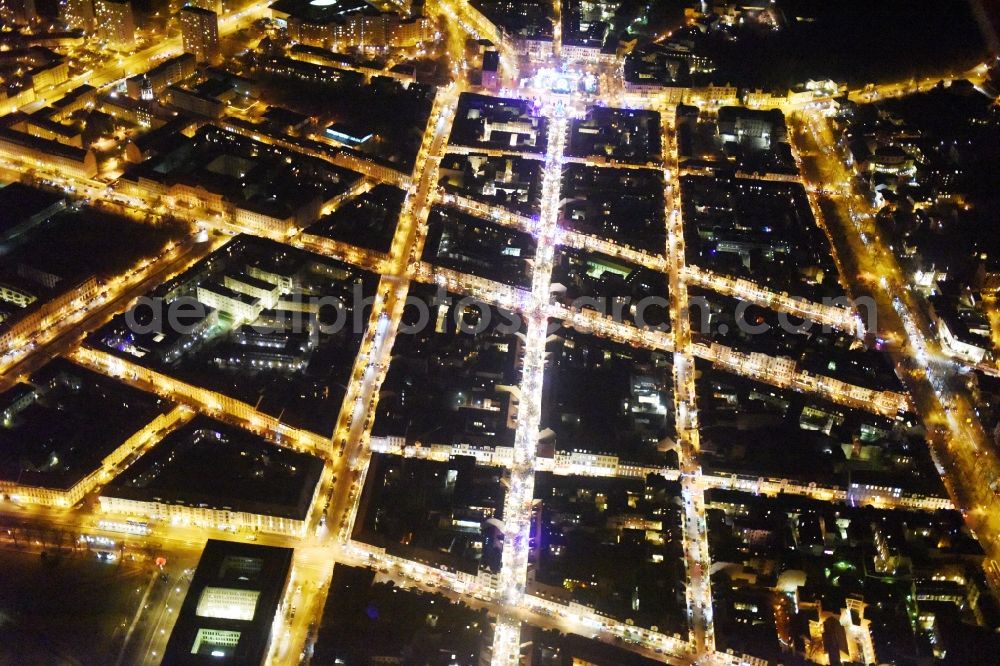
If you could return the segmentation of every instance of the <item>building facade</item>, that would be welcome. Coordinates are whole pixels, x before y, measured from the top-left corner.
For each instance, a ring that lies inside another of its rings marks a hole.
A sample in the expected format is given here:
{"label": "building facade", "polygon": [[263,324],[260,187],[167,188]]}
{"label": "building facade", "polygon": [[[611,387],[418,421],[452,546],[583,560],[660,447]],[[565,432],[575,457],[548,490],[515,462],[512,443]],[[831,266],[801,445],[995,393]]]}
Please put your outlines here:
{"label": "building facade", "polygon": [[212,61],[217,57],[219,50],[218,16],[215,12],[192,5],[187,5],[178,12],[184,51],[195,56],[199,62]]}
{"label": "building facade", "polygon": [[135,46],[136,36],[136,25],[132,6],[130,0],[97,0],[94,4],[94,12],[97,22],[97,29],[99,34],[112,48],[124,50],[130,49]]}

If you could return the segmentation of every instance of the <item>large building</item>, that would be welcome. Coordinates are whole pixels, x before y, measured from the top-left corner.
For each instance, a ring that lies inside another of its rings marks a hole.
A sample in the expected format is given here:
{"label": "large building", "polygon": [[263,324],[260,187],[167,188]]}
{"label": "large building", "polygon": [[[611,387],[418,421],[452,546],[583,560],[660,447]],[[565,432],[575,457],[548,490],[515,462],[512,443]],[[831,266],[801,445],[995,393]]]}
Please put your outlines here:
{"label": "large building", "polygon": [[6,71],[17,70],[23,75],[23,80],[29,81],[32,88],[36,93],[42,89],[67,81],[69,66],[68,59],[49,49],[38,46],[32,46],[27,48],[8,49],[0,53],[0,67]]}
{"label": "large building", "polygon": [[168,427],[176,415],[169,403],[62,359],[56,359],[31,376],[30,381],[0,394],[0,496],[22,502],[58,506],[71,506],[79,501],[99,483],[103,482],[158,429]]}
{"label": "large building", "polygon": [[213,528],[237,529],[303,536],[310,508],[318,489],[323,467],[321,459],[274,445],[259,437],[202,416],[168,435],[102,491],[99,501],[102,511],[179,524]]}
{"label": "large building", "polygon": [[197,58],[189,52],[165,61],[143,74],[133,76],[126,80],[126,90],[129,97],[136,100],[146,97],[154,98],[169,86],[177,83],[193,75],[197,68]]}
{"label": "large building", "polygon": [[63,22],[69,27],[88,31],[94,30],[95,12],[93,0],[63,0],[60,6],[60,16]]}
{"label": "large building", "polygon": [[208,540],[173,629],[161,663],[177,666],[188,664],[238,664],[245,666],[264,663],[270,644],[275,620],[282,614],[283,596],[288,583],[293,553],[293,549]]}
{"label": "large building", "polygon": [[430,20],[424,16],[406,17],[394,12],[382,12],[364,0],[280,0],[271,6],[272,15],[279,24],[287,26],[289,37],[294,41],[310,45],[331,48],[361,47],[365,48],[408,47],[433,38],[435,33]]}
{"label": "large building", "polygon": [[[137,195],[161,196],[219,214],[238,225],[270,235],[287,235],[290,229],[306,226],[317,220],[323,207],[342,193],[359,175],[336,167],[317,159],[300,158],[300,165],[308,164],[318,176],[312,177],[291,167],[291,155],[262,143],[213,126],[203,126],[193,140],[180,141],[174,150],[128,170],[122,178],[122,186]],[[223,301],[205,304],[244,319],[256,317],[264,305],[238,292],[233,296],[224,286],[212,289]],[[172,104],[177,104],[177,89],[170,89]]]}
{"label": "large building", "polygon": [[769,150],[773,143],[787,142],[787,133],[784,117],[780,110],[774,109],[761,111],[728,106],[719,109],[717,127],[718,135],[723,142],[735,142],[743,146],[757,150]]}
{"label": "large building", "polygon": [[100,36],[113,48],[122,49],[130,49],[135,45],[136,31],[136,26],[132,6],[130,0],[96,0],[94,8]]}
{"label": "large building", "polygon": [[56,141],[9,129],[0,129],[0,155],[20,159],[34,160],[48,166],[63,169],[77,177],[90,178],[98,174],[96,156],[92,151],[65,145]]}
{"label": "large building", "polygon": [[218,55],[219,47],[218,16],[215,12],[192,5],[188,5],[181,9],[179,14],[184,51],[195,55],[198,61],[211,61]]}
{"label": "large building", "polygon": [[38,17],[35,0],[0,0],[0,21],[19,24],[29,24],[34,22]]}

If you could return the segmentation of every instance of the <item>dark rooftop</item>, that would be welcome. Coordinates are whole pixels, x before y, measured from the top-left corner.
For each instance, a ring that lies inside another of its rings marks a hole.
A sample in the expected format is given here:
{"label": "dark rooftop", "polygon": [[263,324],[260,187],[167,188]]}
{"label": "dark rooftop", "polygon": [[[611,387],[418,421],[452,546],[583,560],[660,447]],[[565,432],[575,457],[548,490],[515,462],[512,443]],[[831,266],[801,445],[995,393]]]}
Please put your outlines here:
{"label": "dark rooftop", "polygon": [[104,495],[150,502],[214,507],[220,510],[240,511],[300,520],[305,520],[323,468],[321,459],[274,445],[259,437],[200,415],[183,427],[169,434],[103,491]]}
{"label": "dark rooftop", "polygon": [[256,666],[264,663],[271,639],[271,627],[288,581],[293,553],[293,549],[230,542],[210,539],[206,545],[165,650],[163,664],[179,665],[223,664],[227,666]]}
{"label": "dark rooftop", "polygon": [[[27,401],[11,415],[11,421],[0,424],[0,478],[29,486],[68,489],[100,467],[104,458],[170,406],[167,402],[58,357],[33,375],[30,380],[37,397]],[[0,404],[9,404],[13,392],[22,392],[23,388],[15,388],[0,396]]]}

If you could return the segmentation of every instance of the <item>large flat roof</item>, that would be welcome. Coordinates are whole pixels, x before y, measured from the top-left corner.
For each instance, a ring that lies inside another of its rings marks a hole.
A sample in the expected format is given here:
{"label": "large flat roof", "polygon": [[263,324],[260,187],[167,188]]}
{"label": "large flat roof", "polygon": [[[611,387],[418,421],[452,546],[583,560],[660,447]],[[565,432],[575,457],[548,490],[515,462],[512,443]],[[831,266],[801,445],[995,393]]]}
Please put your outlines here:
{"label": "large flat roof", "polygon": [[182,665],[220,664],[245,666],[262,664],[267,656],[273,622],[287,583],[294,549],[240,543],[210,539],[206,544],[163,656],[163,664]]}
{"label": "large flat roof", "polygon": [[102,495],[148,502],[209,507],[301,520],[305,519],[323,468],[322,459],[277,446],[260,437],[203,416],[198,416],[187,425],[171,433],[102,491]]}
{"label": "large flat roof", "polygon": [[[68,489],[101,466],[103,460],[127,439],[170,407],[167,402],[63,359],[56,359],[31,376],[30,383],[37,388],[38,397],[18,413],[9,424],[0,423],[0,478],[27,486]],[[0,393],[0,404],[8,404],[17,396]],[[15,387],[14,393],[23,390]]]}

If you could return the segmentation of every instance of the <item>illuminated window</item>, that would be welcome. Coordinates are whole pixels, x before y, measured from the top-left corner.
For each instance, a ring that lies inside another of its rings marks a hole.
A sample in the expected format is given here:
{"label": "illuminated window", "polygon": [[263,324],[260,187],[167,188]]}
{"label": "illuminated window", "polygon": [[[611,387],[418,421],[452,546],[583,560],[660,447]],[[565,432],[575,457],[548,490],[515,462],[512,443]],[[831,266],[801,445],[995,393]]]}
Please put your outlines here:
{"label": "illuminated window", "polygon": [[199,598],[196,612],[198,616],[205,617],[249,621],[253,619],[260,591],[213,587],[206,587]]}
{"label": "illuminated window", "polygon": [[232,654],[232,649],[238,644],[241,633],[237,631],[217,630],[200,628],[191,649],[191,654],[209,654],[216,657],[224,657]]}
{"label": "illuminated window", "polygon": [[[246,580],[255,576],[260,573],[263,567],[263,560],[259,558],[255,558],[238,556],[227,556],[223,561],[219,574],[222,579],[235,574],[242,580]],[[212,433],[216,435],[216,439],[221,439],[218,433]]]}

